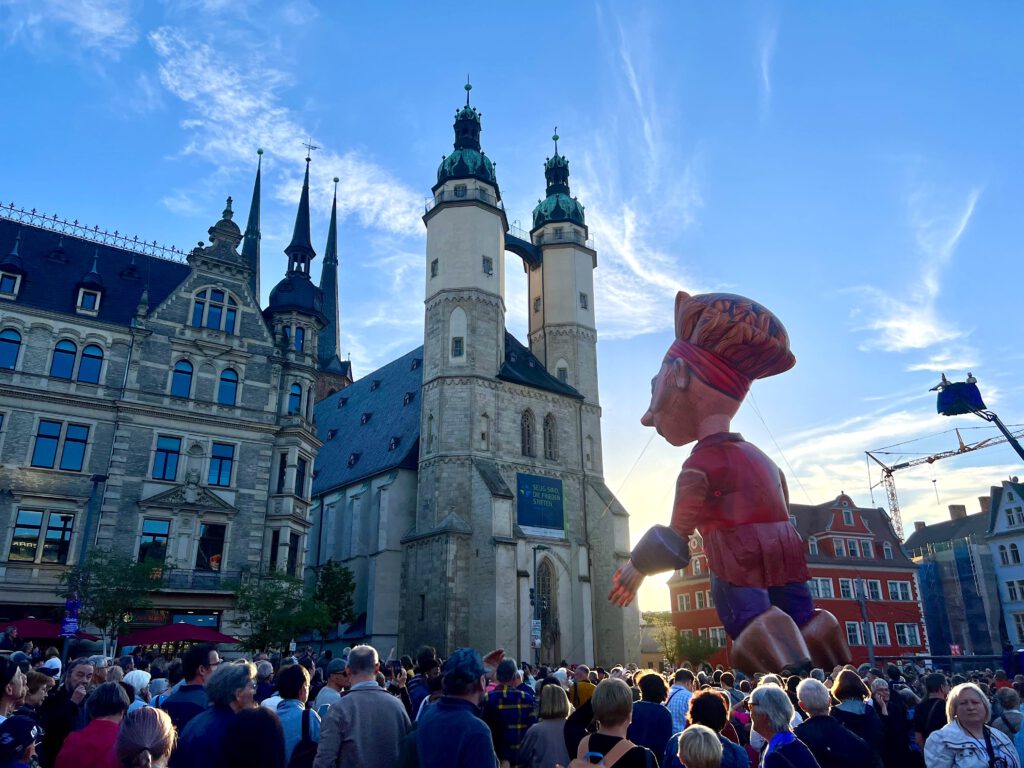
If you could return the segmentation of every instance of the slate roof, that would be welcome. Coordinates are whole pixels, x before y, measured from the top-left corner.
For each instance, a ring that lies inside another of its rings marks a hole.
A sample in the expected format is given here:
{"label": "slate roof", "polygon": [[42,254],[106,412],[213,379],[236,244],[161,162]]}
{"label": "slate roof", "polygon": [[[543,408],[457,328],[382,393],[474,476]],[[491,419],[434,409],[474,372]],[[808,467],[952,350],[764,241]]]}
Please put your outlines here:
{"label": "slate roof", "polygon": [[[315,463],[314,495],[319,495],[396,468],[416,469],[418,465],[420,427],[423,347],[420,346],[316,404],[316,431],[323,444]],[[411,401],[405,403],[406,393],[412,393]]]}
{"label": "slate roof", "polygon": [[[1003,481],[1002,486],[991,486],[990,505],[990,509],[987,529],[987,533],[991,534],[994,533],[997,519],[997,515],[1000,509],[1003,494],[1006,490],[1010,490],[1016,494],[1015,498],[1018,500],[1024,499],[1024,486],[1018,482],[1013,482],[1018,479],[1016,477],[1011,481]],[[1010,533],[1019,534],[1019,531],[1005,531],[1005,533]]]}
{"label": "slate roof", "polygon": [[574,388],[549,373],[541,362],[523,345],[513,336],[506,331],[505,336],[505,362],[499,371],[497,378],[514,383],[545,390],[583,400],[583,395]]}
{"label": "slate roof", "polygon": [[[913,567],[894,531],[888,514],[882,508],[859,508],[850,503],[849,508],[860,515],[873,537],[875,558],[871,560],[837,557],[833,554],[831,548],[820,546],[818,554],[807,554],[807,563],[824,565],[840,563],[846,565],[861,563],[872,566],[885,565],[885,567]],[[829,527],[836,512],[843,508],[837,506],[837,502],[845,497],[841,496],[838,499],[818,505],[790,504],[790,514],[796,518],[796,526],[801,536],[805,541],[811,536],[820,536],[829,532]],[[882,547],[885,542],[889,543],[893,550],[893,560],[882,559]],[[837,531],[836,534],[843,537],[843,533]]]}
{"label": "slate roof", "polygon": [[922,530],[915,530],[903,545],[911,553],[917,550],[922,550],[931,545],[963,539],[973,535],[982,536],[986,533],[988,525],[988,515],[982,511],[959,519],[953,519],[928,525]]}
{"label": "slate roof", "polygon": [[[98,321],[128,326],[133,318],[143,290],[148,285],[148,301],[151,308],[161,304],[190,274],[190,265],[157,257],[135,253],[113,246],[93,243],[67,234],[63,235],[63,260],[52,257],[61,242],[61,234],[33,226],[0,218],[0,257],[9,254],[20,229],[21,235],[20,250],[24,271],[18,295],[13,304],[52,312],[75,315],[79,285],[92,268],[95,254],[103,288]],[[0,301],[0,307],[5,306],[8,300]]]}

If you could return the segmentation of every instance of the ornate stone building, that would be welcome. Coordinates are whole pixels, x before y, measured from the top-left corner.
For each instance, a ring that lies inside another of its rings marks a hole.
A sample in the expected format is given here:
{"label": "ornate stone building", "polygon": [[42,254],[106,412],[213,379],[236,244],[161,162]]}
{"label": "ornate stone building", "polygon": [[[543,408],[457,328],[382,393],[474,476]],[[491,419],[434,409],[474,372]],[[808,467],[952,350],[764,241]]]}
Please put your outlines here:
{"label": "ornate stone building", "polygon": [[[593,280],[597,260],[579,201],[570,196],[568,161],[557,151],[545,164],[547,195],[534,211],[532,231],[519,237],[509,229],[493,164],[480,147],[481,116],[468,100],[456,114],[454,151],[442,161],[423,220],[426,227],[424,344],[316,405],[318,432],[324,442],[313,487],[317,503],[309,562],[339,559],[356,573],[358,618],[342,636],[346,642],[365,640],[406,652],[425,642],[447,653],[463,644],[486,650],[500,646],[520,658],[609,664],[640,657],[639,619],[635,605],[626,611],[610,606],[605,597],[615,570],[629,555],[628,515],[603,482]],[[520,257],[529,280],[529,347],[523,345],[505,330],[505,253]],[[534,647],[535,620],[539,621],[539,649]]]}
{"label": "ornate stone building", "polygon": [[267,308],[261,308],[258,295],[260,174],[258,170],[246,232],[235,223],[230,197],[221,219],[209,229],[209,245],[196,247],[182,261],[164,250],[10,208],[0,215],[0,325],[0,619],[49,615],[64,602],[57,587],[60,571],[82,560],[89,548],[110,549],[165,569],[167,586],[154,596],[154,612],[143,620],[154,624],[181,618],[231,630],[232,584],[273,568],[303,573],[313,467],[320,445],[312,424],[319,370],[329,368],[342,387],[350,371],[337,357],[336,236],[333,223],[322,277],[328,296],[310,279],[309,159],[284,278],[272,290]]}

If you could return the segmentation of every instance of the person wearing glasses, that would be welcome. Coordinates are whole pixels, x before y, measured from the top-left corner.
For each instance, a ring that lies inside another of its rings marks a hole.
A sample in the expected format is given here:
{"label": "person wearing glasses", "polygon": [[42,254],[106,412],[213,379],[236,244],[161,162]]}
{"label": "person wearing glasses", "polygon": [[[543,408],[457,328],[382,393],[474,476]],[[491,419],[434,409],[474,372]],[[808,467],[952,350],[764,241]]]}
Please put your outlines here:
{"label": "person wearing glasses", "polygon": [[162,702],[161,708],[168,713],[177,733],[182,734],[189,722],[207,708],[209,701],[205,686],[207,681],[219,667],[222,662],[216,649],[211,645],[197,645],[188,650],[184,655],[182,660],[183,684]]}
{"label": "person wearing glasses", "polygon": [[925,761],[928,768],[1020,768],[1020,762],[1014,744],[1004,733],[987,725],[991,717],[991,705],[978,685],[968,682],[956,686],[950,691],[945,703],[947,724],[929,735],[925,744]]}
{"label": "person wearing glasses", "polygon": [[219,768],[221,764],[221,748],[225,733],[237,714],[255,707],[256,666],[246,660],[232,663],[221,664],[206,682],[206,692],[211,705],[200,714],[192,719],[181,733],[178,748],[173,754],[169,765],[173,768]]}
{"label": "person wearing glasses", "polygon": [[775,684],[761,684],[750,694],[749,705],[754,730],[767,742],[760,763],[761,768],[820,768],[819,764],[810,750],[794,733],[791,727],[794,711],[792,703],[787,693]]}

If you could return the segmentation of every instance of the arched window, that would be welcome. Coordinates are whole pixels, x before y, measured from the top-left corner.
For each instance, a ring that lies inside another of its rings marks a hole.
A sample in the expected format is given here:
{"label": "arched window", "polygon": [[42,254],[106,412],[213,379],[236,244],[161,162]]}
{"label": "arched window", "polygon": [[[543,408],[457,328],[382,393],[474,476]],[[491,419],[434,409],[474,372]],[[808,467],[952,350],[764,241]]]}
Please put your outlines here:
{"label": "arched window", "polygon": [[54,378],[71,379],[73,372],[77,351],[77,347],[72,341],[64,340],[56,344],[53,356],[49,375]]}
{"label": "arched window", "polygon": [[288,415],[301,415],[302,411],[302,390],[300,385],[296,383],[290,386],[288,401]]}
{"label": "arched window", "polygon": [[173,397],[186,398],[190,397],[191,386],[193,374],[193,367],[191,363],[186,360],[180,360],[174,367],[172,376],[171,389],[171,394]]}
{"label": "arched window", "polygon": [[543,425],[544,457],[548,460],[557,460],[557,429],[554,415],[549,413],[545,417]]}
{"label": "arched window", "polygon": [[220,376],[217,399],[218,404],[228,406],[232,406],[236,405],[239,376],[235,370],[228,368],[223,371]]}
{"label": "arched window", "polygon": [[999,545],[999,550],[1000,560],[1002,565],[1009,565],[1009,560],[1006,545]]}
{"label": "arched window", "polygon": [[302,326],[296,326],[294,330],[294,346],[296,351],[303,352],[305,343],[305,328]]}
{"label": "arched window", "polygon": [[554,611],[554,574],[549,560],[545,557],[539,565],[536,573],[537,589],[536,599],[539,601],[538,606],[542,624],[549,621]]}
{"label": "arched window", "polygon": [[0,332],[0,369],[14,370],[16,364],[21,342],[21,335],[16,330],[8,328]]}
{"label": "arched window", "polygon": [[808,544],[809,554],[814,555],[818,555],[818,545],[816,537],[811,536],[808,540]]}
{"label": "arched window", "polygon": [[535,422],[534,416],[531,410],[528,409],[522,413],[521,422],[521,452],[523,456],[531,457],[535,456],[534,444]]}
{"label": "arched window", "polygon": [[1020,553],[1018,547],[1016,543],[1010,543],[1010,559],[1012,564],[1019,564],[1021,561]]}
{"label": "arched window", "polygon": [[83,348],[81,358],[79,364],[77,376],[78,381],[88,383],[99,384],[103,358],[103,349],[97,345],[91,344]]}
{"label": "arched window", "polygon": [[205,289],[196,294],[193,302],[192,326],[221,330],[234,335],[237,322],[238,305],[235,299],[222,290],[216,289]]}

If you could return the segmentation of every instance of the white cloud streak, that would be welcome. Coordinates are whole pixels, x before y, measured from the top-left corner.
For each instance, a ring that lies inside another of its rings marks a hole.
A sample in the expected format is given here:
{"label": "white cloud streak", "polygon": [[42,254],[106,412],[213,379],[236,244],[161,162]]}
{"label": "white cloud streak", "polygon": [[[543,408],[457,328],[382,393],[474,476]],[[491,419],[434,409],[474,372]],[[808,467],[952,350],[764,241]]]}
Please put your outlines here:
{"label": "white cloud streak", "polygon": [[772,67],[776,50],[778,27],[774,24],[765,28],[762,33],[758,48],[758,65],[761,87],[761,100],[762,118],[766,113],[772,100]]}
{"label": "white cloud streak", "polygon": [[67,31],[82,47],[116,58],[122,50],[134,44],[139,36],[132,14],[134,5],[130,0],[0,0],[0,8],[7,11],[5,25],[9,42],[15,42],[24,39],[32,45],[44,45],[55,28]]}

